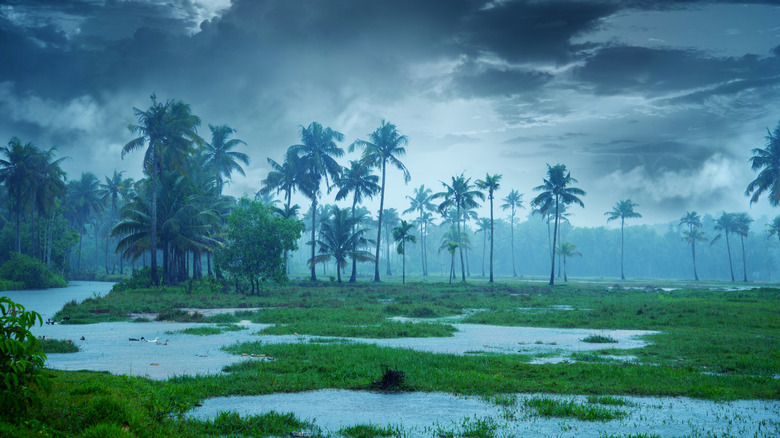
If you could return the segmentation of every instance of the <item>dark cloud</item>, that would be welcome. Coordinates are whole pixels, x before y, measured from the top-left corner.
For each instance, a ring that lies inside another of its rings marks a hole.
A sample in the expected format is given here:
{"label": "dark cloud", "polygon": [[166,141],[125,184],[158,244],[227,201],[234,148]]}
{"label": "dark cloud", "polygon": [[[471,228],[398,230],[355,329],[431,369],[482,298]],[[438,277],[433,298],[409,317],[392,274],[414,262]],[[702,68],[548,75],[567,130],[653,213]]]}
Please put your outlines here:
{"label": "dark cloud", "polygon": [[522,69],[500,68],[488,66],[479,66],[474,63],[468,63],[460,66],[453,74],[452,87],[455,94],[465,97],[483,97],[504,96],[508,97],[520,94],[532,93],[554,78],[552,74]]}

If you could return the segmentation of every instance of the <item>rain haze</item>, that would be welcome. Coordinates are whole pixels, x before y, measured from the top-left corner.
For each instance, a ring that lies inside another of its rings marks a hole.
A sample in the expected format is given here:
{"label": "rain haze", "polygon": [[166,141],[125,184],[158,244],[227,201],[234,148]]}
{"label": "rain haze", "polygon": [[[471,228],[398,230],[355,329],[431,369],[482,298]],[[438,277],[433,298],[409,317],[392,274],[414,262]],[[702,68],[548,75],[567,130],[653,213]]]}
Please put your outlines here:
{"label": "rain haze", "polygon": [[[723,211],[749,211],[753,217],[776,216],[765,197],[751,207],[744,188],[756,176],[747,163],[753,148],[764,147],[767,128],[774,129],[780,119],[780,9],[775,2],[679,1],[503,1],[439,0],[362,1],[136,0],[126,1],[3,1],[0,5],[0,109],[0,140],[17,136],[45,149],[55,145],[71,180],[88,170],[101,177],[117,170],[140,179],[142,152],[120,157],[121,147],[133,138],[126,125],[137,122],[132,108],[148,108],[153,92],[160,100],[181,99],[202,119],[201,134],[208,138],[208,124],[229,124],[248,145],[238,149],[251,157],[245,177],[235,174],[225,193],[237,196],[256,193],[269,170],[267,157],[281,162],[288,147],[299,142],[299,128],[315,121],[345,134],[342,148],[374,131],[384,118],[410,139],[404,160],[413,180],[405,186],[399,171],[389,170],[386,206],[406,210],[412,189],[423,184],[438,191],[442,182],[462,173],[474,180],[495,173],[503,175],[499,198],[515,188],[530,202],[549,165],[565,164],[586,194],[585,209],[573,208],[573,226],[605,226],[604,212],[621,199],[630,198],[644,217],[631,223],[676,222],[688,209],[716,215]],[[338,160],[344,165],[360,156],[355,152]],[[300,195],[293,200],[306,208],[310,203]],[[375,212],[379,204],[375,198],[367,207]],[[333,193],[323,195],[323,202],[333,202]]]}

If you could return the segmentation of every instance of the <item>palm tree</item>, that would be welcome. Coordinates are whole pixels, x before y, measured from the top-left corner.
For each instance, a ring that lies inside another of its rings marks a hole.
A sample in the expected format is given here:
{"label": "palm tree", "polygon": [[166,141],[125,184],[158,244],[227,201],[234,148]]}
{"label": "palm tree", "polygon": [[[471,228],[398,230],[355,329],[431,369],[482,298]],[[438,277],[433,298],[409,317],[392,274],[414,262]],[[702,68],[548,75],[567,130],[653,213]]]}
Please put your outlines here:
{"label": "palm tree", "polygon": [[15,217],[16,251],[21,254],[21,213],[26,209],[30,195],[30,187],[34,180],[33,162],[38,149],[30,143],[23,144],[18,137],[12,137],[7,146],[3,146],[0,151],[6,158],[0,160],[0,182],[3,182],[11,200],[10,211]]}
{"label": "palm tree", "polygon": [[81,258],[83,235],[85,231],[85,227],[92,215],[101,212],[103,208],[103,203],[98,195],[100,185],[96,176],[89,172],[84,172],[79,180],[70,181],[68,185],[68,203],[73,210],[72,213],[73,227],[79,232],[79,252],[77,266],[77,270],[81,270],[80,262]]}
{"label": "palm tree", "polygon": [[484,200],[484,194],[478,190],[474,190],[474,185],[470,184],[471,178],[467,178],[462,174],[457,177],[452,177],[452,182],[450,186],[442,181],[442,184],[447,191],[434,194],[432,198],[444,198],[443,202],[438,206],[440,212],[445,212],[448,208],[455,207],[455,216],[454,220],[457,225],[458,246],[460,251],[460,255],[462,272],[462,282],[466,281],[465,269],[463,253],[463,246],[460,220],[462,211],[475,207],[479,205],[473,198]]}
{"label": "palm tree", "polygon": [[425,216],[427,212],[434,211],[435,207],[431,200],[432,190],[422,185],[414,191],[414,197],[406,196],[410,201],[410,207],[402,212],[404,214],[417,211],[419,215],[417,222],[420,226],[420,237],[421,257],[423,277],[428,275],[426,247],[425,243],[426,239],[426,226],[430,221],[425,221]]}
{"label": "palm tree", "polygon": [[212,142],[204,144],[205,154],[205,167],[211,171],[216,177],[217,191],[221,196],[225,179],[231,179],[231,174],[235,171],[245,177],[245,172],[238,162],[242,162],[245,166],[249,164],[249,158],[246,154],[231,150],[240,145],[246,145],[245,141],[238,139],[230,139],[229,137],[238,131],[224,124],[216,126],[209,124],[209,127],[212,134]]}
{"label": "palm tree", "polygon": [[449,232],[442,236],[441,244],[439,250],[440,253],[444,248],[451,254],[451,263],[448,275],[448,281],[450,285],[455,275],[454,267],[455,261],[455,253],[459,245],[458,241],[461,241],[460,232],[453,226],[451,226]]}
{"label": "palm tree", "polygon": [[477,227],[475,234],[482,233],[483,237],[483,243],[482,266],[482,276],[485,277],[485,254],[487,243],[486,243],[488,235],[491,235],[491,241],[492,239],[491,222],[490,218],[479,218],[476,223]]}
{"label": "palm tree", "polygon": [[[565,165],[559,164],[552,167],[548,164],[547,178],[543,179],[543,184],[533,189],[542,192],[532,201],[532,205],[537,207],[544,212],[554,211],[554,219],[553,248],[556,248],[559,219],[559,209],[560,205],[568,205],[573,203],[585,207],[579,196],[584,196],[587,192],[575,187],[570,187],[571,184],[579,182],[576,179],[572,178],[567,170]],[[555,265],[554,251],[553,251],[551,271],[551,275],[549,285],[554,285]]]}
{"label": "palm tree", "polygon": [[563,258],[563,272],[564,282],[568,282],[566,267],[566,263],[567,257],[569,258],[577,256],[582,256],[582,254],[577,251],[576,245],[568,242],[563,242],[559,244],[556,250]]}
{"label": "palm tree", "polygon": [[[355,213],[356,205],[362,203],[365,197],[372,198],[382,188],[378,185],[379,177],[372,174],[371,168],[361,161],[350,161],[350,167],[343,169],[342,177],[338,181],[339,190],[336,195],[335,200],[338,201],[346,198],[351,191],[353,193],[352,214],[353,223],[357,225]],[[357,263],[357,259],[352,258],[352,270],[349,282],[352,283],[356,282]],[[356,246],[353,251],[357,250]]]}
{"label": "palm tree", "polygon": [[721,216],[715,222],[714,229],[721,232],[711,240],[711,245],[713,245],[725,235],[727,246],[731,279],[732,283],[735,281],[734,276],[730,249],[729,234],[737,232],[737,224],[735,220],[736,214],[723,212]]}
{"label": "palm tree", "polygon": [[[57,199],[63,197],[66,191],[65,172],[61,169],[60,164],[66,157],[55,159],[56,147],[45,150],[37,149],[32,161],[32,177],[30,190],[33,210],[37,217],[35,221],[35,229],[36,241],[34,255],[51,267],[50,256],[51,252],[52,238],[55,209]],[[41,229],[40,218],[49,211],[49,215],[45,243],[45,247],[41,254],[40,233]]]}
{"label": "palm tree", "polygon": [[394,207],[393,208],[385,209],[382,215],[384,218],[383,223],[384,231],[387,243],[386,248],[386,275],[392,275],[391,265],[390,246],[391,230],[400,223],[401,220],[397,211]]}
{"label": "palm tree", "polygon": [[624,257],[624,225],[625,219],[632,218],[639,218],[643,217],[639,213],[634,211],[634,207],[639,206],[629,199],[618,201],[612,209],[604,214],[608,217],[606,222],[610,222],[614,220],[620,219],[621,223],[621,279],[625,280],[623,265]]}
{"label": "palm tree", "polygon": [[505,203],[501,205],[502,210],[510,209],[510,234],[512,262],[513,276],[516,277],[517,275],[515,264],[514,241],[514,233],[516,209],[521,208],[525,208],[523,205],[522,194],[513,189],[506,197],[502,199]]}
{"label": "palm tree", "polygon": [[[258,193],[265,195],[275,191],[277,193],[283,192],[285,201],[288,208],[290,207],[292,194],[303,184],[307,182],[302,176],[305,170],[303,167],[302,162],[294,148],[288,148],[283,163],[280,164],[268,157],[267,160],[272,169],[261,183],[262,187]],[[304,190],[305,193],[311,190]]]}
{"label": "palm tree", "polygon": [[[300,126],[300,133],[301,143],[290,147],[292,153],[299,157],[302,165],[299,169],[297,187],[312,201],[311,250],[311,260],[315,259],[315,249],[316,213],[317,201],[320,191],[321,180],[325,178],[326,186],[330,191],[330,179],[337,180],[341,171],[341,167],[334,158],[343,156],[344,150],[337,146],[337,142],[343,141],[343,134],[328,127],[324,128],[318,122],[313,122],[307,127]],[[315,264],[311,263],[311,281],[316,281]]]}
{"label": "palm tree", "polygon": [[392,229],[393,239],[398,243],[397,252],[402,255],[402,284],[405,284],[405,247],[407,242],[412,243],[416,243],[416,237],[410,233],[415,226],[403,219],[400,224]]}
{"label": "palm tree", "polygon": [[682,241],[683,240],[691,244],[692,251],[693,265],[695,281],[699,281],[696,266],[695,241],[706,241],[707,239],[701,231],[697,230],[702,227],[701,218],[695,211],[686,212],[686,214],[680,220],[680,225],[688,226],[688,230],[683,233]]}
{"label": "palm tree", "polygon": [[745,196],[752,196],[750,200],[751,204],[758,201],[759,197],[762,193],[767,192],[770,205],[775,206],[780,205],[780,122],[772,133],[767,128],[766,145],[766,149],[756,148],[752,149],[753,156],[748,160],[751,164],[751,169],[755,171],[762,169],[754,181],[749,183],[745,192]]}
{"label": "palm tree", "polygon": [[766,224],[767,228],[767,238],[769,239],[775,236],[777,236],[780,241],[780,216],[776,216],[773,220],[771,224]]}
{"label": "palm tree", "polygon": [[488,191],[488,198],[490,201],[490,238],[491,242],[490,249],[490,277],[489,282],[494,283],[493,268],[494,237],[493,228],[493,224],[494,220],[493,215],[493,207],[494,193],[500,186],[499,182],[502,177],[499,173],[494,175],[486,174],[485,180],[477,180],[476,184],[479,189]]}
{"label": "palm tree", "polygon": [[745,250],[744,239],[748,237],[749,231],[750,226],[754,220],[746,213],[736,213],[734,217],[735,229],[735,233],[740,236],[743,260],[743,282],[747,282],[746,267],[746,255]]}
{"label": "palm tree", "polygon": [[384,205],[384,201],[386,182],[386,168],[388,163],[403,172],[404,183],[408,183],[411,178],[409,172],[399,158],[405,155],[406,151],[404,146],[408,144],[408,138],[398,132],[395,125],[382,120],[380,126],[373,133],[369,134],[369,141],[357,140],[349,146],[349,151],[353,152],[357,146],[363,148],[362,158],[369,166],[381,168],[382,174],[380,201],[378,220],[378,230],[376,243],[375,282],[380,282],[379,269],[379,256]]}
{"label": "palm tree", "polygon": [[162,163],[167,162],[177,167],[181,165],[182,156],[191,149],[193,143],[203,144],[203,140],[197,135],[197,128],[200,124],[200,119],[191,113],[189,105],[177,100],[169,100],[164,103],[159,103],[153,93],[151,97],[152,105],[146,110],[134,108],[134,114],[138,119],[138,124],[130,124],[128,128],[131,134],[141,134],[123,146],[121,154],[122,159],[127,153],[143,148],[148,143],[143,162],[144,172],[152,177],[151,209],[150,228],[151,274],[152,284],[159,285],[157,270],[157,212],[158,178],[163,169]]}
{"label": "palm tree", "polygon": [[341,283],[341,270],[347,266],[347,259],[362,261],[373,261],[373,255],[368,251],[354,249],[366,242],[364,235],[367,230],[360,228],[356,228],[356,219],[350,215],[349,211],[334,206],[329,215],[321,221],[318,243],[319,247],[319,255],[308,262],[312,265],[327,262],[333,259],[336,264],[337,277],[338,283]]}

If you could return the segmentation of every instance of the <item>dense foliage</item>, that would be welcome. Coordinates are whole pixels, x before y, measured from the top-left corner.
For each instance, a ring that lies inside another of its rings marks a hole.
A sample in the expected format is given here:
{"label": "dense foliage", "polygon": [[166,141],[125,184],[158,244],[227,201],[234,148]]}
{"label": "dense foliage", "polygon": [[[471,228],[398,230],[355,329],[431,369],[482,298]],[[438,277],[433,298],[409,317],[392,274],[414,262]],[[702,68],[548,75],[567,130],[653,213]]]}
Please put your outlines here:
{"label": "dense foliage", "polygon": [[21,285],[22,289],[43,289],[57,287],[66,287],[67,283],[62,277],[52,272],[41,262],[31,257],[17,253],[13,253],[10,259],[0,267],[0,278],[6,279]]}

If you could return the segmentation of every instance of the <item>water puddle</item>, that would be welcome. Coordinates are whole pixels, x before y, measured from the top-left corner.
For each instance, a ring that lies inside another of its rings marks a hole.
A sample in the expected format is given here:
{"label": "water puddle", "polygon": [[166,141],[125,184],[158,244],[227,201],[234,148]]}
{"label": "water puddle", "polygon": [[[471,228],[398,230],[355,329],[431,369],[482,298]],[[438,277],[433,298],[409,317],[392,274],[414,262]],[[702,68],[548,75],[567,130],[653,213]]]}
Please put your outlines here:
{"label": "water puddle", "polygon": [[[291,412],[301,419],[308,420],[328,434],[335,434],[343,428],[360,424],[399,428],[411,437],[423,436],[432,437],[464,434],[478,426],[494,428],[493,436],[555,437],[593,437],[635,435],[650,436],[750,436],[764,437],[777,436],[780,432],[780,402],[747,400],[728,402],[714,402],[684,398],[622,397],[630,406],[604,407],[611,410],[619,409],[627,415],[619,420],[603,421],[587,421],[559,418],[542,418],[525,405],[525,401],[540,395],[518,394],[516,404],[507,407],[494,405],[480,397],[463,397],[442,393],[385,393],[339,390],[321,390],[301,393],[211,398],[187,414],[190,418],[212,419],[223,411],[235,412],[243,416],[260,414],[272,411],[283,413]],[[546,396],[547,397],[589,405],[583,396]]]}

